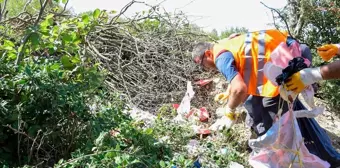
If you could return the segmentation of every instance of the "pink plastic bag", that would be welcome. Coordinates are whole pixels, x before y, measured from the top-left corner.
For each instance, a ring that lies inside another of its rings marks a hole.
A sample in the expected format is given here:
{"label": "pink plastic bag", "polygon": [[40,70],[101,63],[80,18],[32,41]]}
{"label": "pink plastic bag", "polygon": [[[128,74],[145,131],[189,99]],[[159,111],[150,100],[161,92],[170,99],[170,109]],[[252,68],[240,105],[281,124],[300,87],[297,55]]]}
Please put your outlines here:
{"label": "pink plastic bag", "polygon": [[310,153],[304,144],[300,130],[297,121],[291,107],[291,110],[283,115],[278,121],[274,123],[272,127],[268,130],[266,134],[256,139],[249,140],[249,145],[253,150],[249,158],[250,165],[256,168],[286,168],[290,167],[296,168],[303,167],[307,168],[311,167],[316,168],[326,168],[331,167],[329,163]]}
{"label": "pink plastic bag", "polygon": [[[288,62],[294,58],[295,57],[301,57],[301,51],[299,45],[299,43],[295,42],[288,47],[286,43],[287,42],[282,42],[271,54],[271,61],[273,64],[278,66],[284,69],[284,68],[288,66]],[[308,67],[311,63],[308,59],[304,58],[306,64],[307,64]]]}

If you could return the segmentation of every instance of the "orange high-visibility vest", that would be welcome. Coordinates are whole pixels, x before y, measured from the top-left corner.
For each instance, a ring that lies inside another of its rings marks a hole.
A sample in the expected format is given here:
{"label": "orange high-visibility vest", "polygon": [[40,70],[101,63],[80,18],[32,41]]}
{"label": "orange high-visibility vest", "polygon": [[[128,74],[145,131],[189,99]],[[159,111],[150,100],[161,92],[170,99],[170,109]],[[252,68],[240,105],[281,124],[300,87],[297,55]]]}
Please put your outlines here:
{"label": "orange high-visibility vest", "polygon": [[236,67],[239,73],[248,87],[248,94],[257,96],[270,97],[276,97],[279,93],[279,87],[272,84],[265,76],[263,70],[264,65],[270,60],[270,55],[273,50],[282,42],[286,42],[288,34],[287,32],[282,32],[278,30],[264,30],[262,31],[251,32],[229,39],[224,39],[215,44],[213,50],[214,58],[214,62],[219,55],[225,51],[229,51],[233,54],[235,61]]}

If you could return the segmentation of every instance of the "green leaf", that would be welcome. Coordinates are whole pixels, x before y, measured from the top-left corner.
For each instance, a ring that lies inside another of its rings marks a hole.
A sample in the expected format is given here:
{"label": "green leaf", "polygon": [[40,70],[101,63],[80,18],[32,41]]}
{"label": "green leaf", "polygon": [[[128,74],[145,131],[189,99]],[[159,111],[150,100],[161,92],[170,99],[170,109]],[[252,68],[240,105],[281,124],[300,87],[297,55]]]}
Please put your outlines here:
{"label": "green leaf", "polygon": [[14,113],[10,115],[9,118],[10,121],[14,121],[18,120],[18,115],[19,117],[18,113]]}
{"label": "green leaf", "polygon": [[69,68],[73,67],[73,65],[70,61],[70,58],[67,56],[63,56],[61,59],[61,61],[63,65],[65,68]]}
{"label": "green leaf", "polygon": [[115,153],[113,152],[109,152],[105,154],[105,158],[114,158],[115,157]]}
{"label": "green leaf", "polygon": [[60,66],[58,63],[53,64],[50,68],[52,70],[59,70]]}
{"label": "green leaf", "polygon": [[145,133],[150,135],[151,134],[153,133],[153,129],[151,128],[149,128],[145,130]]}
{"label": "green leaf", "polygon": [[8,55],[8,59],[12,60],[16,59],[17,55],[13,52],[9,52]]}
{"label": "green leaf", "polygon": [[39,43],[40,37],[38,33],[32,33],[30,37],[30,40],[33,46],[35,46],[39,45]]}
{"label": "green leaf", "polygon": [[4,44],[5,46],[9,46],[14,47],[15,46],[13,42],[8,40],[4,40]]}
{"label": "green leaf", "polygon": [[3,48],[6,50],[13,50],[14,45],[15,46],[13,42],[8,40],[4,40]]}
{"label": "green leaf", "polygon": [[77,28],[82,29],[85,27],[85,26],[83,22],[78,22],[77,24]]}
{"label": "green leaf", "polygon": [[72,56],[71,62],[76,64],[77,63],[81,62],[80,61],[80,58],[76,56],[74,56],[73,58]]}
{"label": "green leaf", "polygon": [[118,157],[115,157],[115,163],[117,164],[121,164],[122,162],[122,160],[120,156],[116,156]]}
{"label": "green leaf", "polygon": [[30,76],[32,75],[32,71],[31,71],[30,67],[26,66],[25,69],[25,73]]}
{"label": "green leaf", "polygon": [[113,10],[112,10],[108,13],[113,14],[117,13],[117,11]]}
{"label": "green leaf", "polygon": [[46,16],[46,19],[49,19],[54,17],[54,14],[50,14]]}
{"label": "green leaf", "polygon": [[72,36],[70,34],[66,34],[66,33],[62,35],[62,39],[64,43],[65,41],[67,43],[72,41]]}
{"label": "green leaf", "polygon": [[17,84],[24,84],[28,82],[24,79],[22,79],[18,81]]}
{"label": "green leaf", "polygon": [[40,126],[38,125],[35,125],[31,126],[28,130],[28,134],[33,137],[35,136],[40,128]]}
{"label": "green leaf", "polygon": [[98,9],[96,9],[93,13],[93,18],[98,18],[100,14],[100,10]]}
{"label": "green leaf", "polygon": [[164,161],[162,159],[159,164],[160,164],[161,167],[165,167],[166,166]]}
{"label": "green leaf", "polygon": [[62,0],[62,3],[65,4],[67,3],[67,0]]}
{"label": "green leaf", "polygon": [[90,23],[89,22],[89,16],[85,14],[85,15],[82,16],[82,21],[86,24]]}

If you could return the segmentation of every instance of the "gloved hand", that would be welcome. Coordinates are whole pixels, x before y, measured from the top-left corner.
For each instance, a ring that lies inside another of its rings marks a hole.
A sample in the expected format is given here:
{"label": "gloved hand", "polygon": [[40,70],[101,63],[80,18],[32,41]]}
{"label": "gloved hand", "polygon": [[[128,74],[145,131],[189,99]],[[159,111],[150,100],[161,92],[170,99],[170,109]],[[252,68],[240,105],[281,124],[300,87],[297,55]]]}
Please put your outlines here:
{"label": "gloved hand", "polygon": [[226,92],[220,93],[216,95],[215,94],[214,101],[219,103],[220,104],[225,104],[227,101],[229,97],[231,89],[231,85],[228,85]]}
{"label": "gloved hand", "polygon": [[340,44],[328,44],[324,45],[318,48],[317,49],[318,54],[319,54],[324,61],[328,61],[332,58],[338,54],[340,55]]}
{"label": "gloved hand", "polygon": [[320,68],[318,67],[316,68],[306,68],[294,74],[289,78],[288,77],[288,82],[285,82],[284,84],[285,88],[289,91],[293,91],[297,93],[299,93],[305,89],[305,87],[314,83],[322,80],[322,76],[320,72]]}
{"label": "gloved hand", "polygon": [[226,92],[222,93],[220,93],[215,96],[214,101],[220,103],[218,104],[222,104],[226,103],[229,97],[229,94]]}
{"label": "gloved hand", "polygon": [[209,128],[210,130],[215,131],[221,130],[225,127],[227,129],[231,128],[235,123],[238,115],[235,112],[236,109],[232,109],[228,107],[227,107],[224,115],[220,118],[212,125]]}

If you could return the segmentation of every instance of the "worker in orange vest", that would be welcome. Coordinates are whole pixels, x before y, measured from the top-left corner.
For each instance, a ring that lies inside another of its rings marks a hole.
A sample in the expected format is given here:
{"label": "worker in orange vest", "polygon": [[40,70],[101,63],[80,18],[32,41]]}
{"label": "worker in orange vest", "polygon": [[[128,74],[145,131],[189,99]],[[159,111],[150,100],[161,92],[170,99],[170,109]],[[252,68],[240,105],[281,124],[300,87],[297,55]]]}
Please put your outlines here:
{"label": "worker in orange vest", "polygon": [[[248,124],[258,136],[265,134],[268,129],[272,126],[274,116],[278,112],[279,100],[279,88],[270,82],[265,76],[263,70],[264,66],[270,59],[270,53],[281,43],[285,41],[289,47],[294,41],[293,39],[289,37],[287,32],[282,32],[278,30],[263,30],[261,31],[249,32],[245,34],[238,34],[231,38],[227,38],[222,40],[217,43],[201,42],[196,44],[193,49],[192,54],[194,62],[201,65],[208,70],[217,70],[222,73],[230,84],[230,93],[225,113],[209,128],[214,131],[220,130],[224,127],[230,128],[234,124],[235,118],[236,107],[245,101],[244,107],[245,105],[247,112]],[[303,56],[311,61],[311,54],[309,48],[305,46],[302,50]],[[283,111],[288,111],[288,107],[286,103],[283,107]]]}
{"label": "worker in orange vest", "polygon": [[[307,86],[322,80],[339,79],[340,79],[340,61],[336,61],[334,62],[320,67],[312,68],[307,68],[300,71],[292,75],[285,84],[287,90],[293,91],[297,93],[300,93]],[[337,55],[340,56],[340,44],[326,44],[316,49],[318,53],[324,61],[328,61],[332,58]]]}

